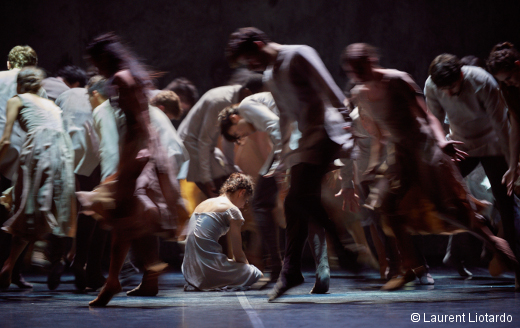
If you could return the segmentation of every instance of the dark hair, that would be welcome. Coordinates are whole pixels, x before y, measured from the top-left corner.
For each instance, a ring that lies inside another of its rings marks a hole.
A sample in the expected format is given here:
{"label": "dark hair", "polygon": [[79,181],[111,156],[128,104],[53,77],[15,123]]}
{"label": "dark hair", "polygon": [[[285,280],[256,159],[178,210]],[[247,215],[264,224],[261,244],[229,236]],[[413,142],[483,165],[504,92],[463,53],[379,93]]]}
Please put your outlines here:
{"label": "dark hair", "polygon": [[228,141],[231,142],[237,142],[239,139],[229,134],[229,130],[233,124],[230,119],[230,116],[234,114],[238,114],[238,110],[239,104],[234,104],[223,109],[218,115],[218,119],[220,126],[222,136]]}
{"label": "dark hair", "polygon": [[164,110],[171,115],[176,118],[180,117],[182,113],[179,96],[175,92],[168,90],[162,90],[149,101],[154,106],[164,106]]}
{"label": "dark hair", "polygon": [[241,173],[232,173],[230,177],[224,183],[220,190],[220,194],[233,193],[237,191],[242,189],[246,191],[246,196],[250,196],[253,194],[254,184],[252,177],[248,175]]}
{"label": "dark hair", "polygon": [[462,65],[459,59],[455,55],[449,54],[441,54],[435,58],[432,62],[429,67],[429,74],[432,80],[438,88],[442,88],[451,86],[460,79],[461,73],[461,69]]}
{"label": "dark hair", "polygon": [[248,89],[254,94],[260,92],[262,92],[264,88],[263,81],[263,76],[262,74],[254,73],[248,79],[241,89]]}
{"label": "dark hair", "polygon": [[22,46],[16,46],[10,50],[8,56],[8,60],[12,68],[21,68],[25,66],[36,66],[38,61],[37,55],[33,48],[27,45]]}
{"label": "dark hair", "polygon": [[225,53],[227,60],[231,67],[236,66],[236,63],[239,57],[242,55],[255,52],[259,47],[255,44],[256,41],[260,41],[266,44],[271,42],[268,36],[262,31],[254,27],[246,27],[244,28],[240,28],[230,35],[228,43],[226,47]]}
{"label": "dark hair", "polygon": [[495,75],[501,72],[508,72],[513,71],[516,67],[515,62],[520,60],[520,54],[515,48],[513,44],[509,42],[504,42],[494,46],[487,61],[487,67],[491,74]]}
{"label": "dark hair", "polygon": [[96,75],[92,77],[91,77],[88,82],[86,87],[87,87],[88,94],[92,96],[94,91],[96,91],[104,98],[108,99],[108,93],[106,89],[106,85],[107,79],[100,75]]}
{"label": "dark hair", "polygon": [[194,84],[188,79],[183,77],[180,77],[175,79],[162,90],[169,90],[175,92],[178,96],[183,98],[190,103],[191,107],[195,104],[199,96],[198,91]]}
{"label": "dark hair", "polygon": [[485,62],[481,59],[477,57],[472,55],[467,55],[469,56],[464,56],[464,57],[460,59],[460,63],[464,66],[473,66],[480,67],[485,69]]}
{"label": "dark hair", "polygon": [[79,67],[72,65],[68,65],[58,70],[57,76],[63,78],[67,83],[71,85],[77,82],[79,82],[79,87],[84,87],[87,83],[87,75],[85,71]]}
{"label": "dark hair", "polygon": [[152,78],[151,74],[138,60],[133,54],[122,42],[118,36],[111,32],[102,35],[94,39],[87,47],[87,53],[94,62],[95,65],[103,65],[106,70],[112,75],[118,71],[124,69],[128,69],[131,73],[134,79],[143,86],[149,88],[153,87]]}
{"label": "dark hair", "polygon": [[369,61],[375,65],[379,65],[379,60],[380,56],[379,51],[376,47],[366,43],[355,43],[346,47],[343,51],[340,58],[340,62],[342,66],[345,66],[349,60],[356,60],[365,59]]}
{"label": "dark hair", "polygon": [[34,66],[26,66],[21,69],[17,76],[17,83],[20,88],[21,93],[28,93],[26,92],[36,93],[41,87],[41,82],[45,77],[45,73],[40,69]]}

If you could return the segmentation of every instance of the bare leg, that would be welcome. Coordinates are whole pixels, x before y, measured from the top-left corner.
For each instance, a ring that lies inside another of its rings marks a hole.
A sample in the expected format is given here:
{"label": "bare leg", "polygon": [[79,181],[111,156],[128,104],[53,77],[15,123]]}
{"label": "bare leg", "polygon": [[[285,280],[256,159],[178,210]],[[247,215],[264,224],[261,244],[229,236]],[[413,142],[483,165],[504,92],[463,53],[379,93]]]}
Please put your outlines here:
{"label": "bare leg", "polygon": [[130,242],[126,240],[122,240],[117,233],[113,232],[112,236],[111,259],[108,278],[105,285],[100,292],[97,298],[89,303],[90,306],[106,306],[113,296],[122,290],[119,280],[119,274],[120,272],[130,247]]}
{"label": "bare leg", "polygon": [[400,275],[393,278],[381,288],[388,291],[400,289],[407,283],[413,281],[418,276],[424,274],[426,269],[421,264],[415,251],[415,248],[410,235],[406,230],[402,223],[404,221],[402,217],[398,215],[388,215],[388,221],[394,233],[396,242],[401,256],[403,266],[405,271],[404,275]]}
{"label": "bare leg", "polygon": [[0,289],[4,289],[8,288],[11,283],[11,279],[12,271],[18,258],[29,242],[19,237],[13,236],[11,244],[11,249],[9,257],[6,260],[0,272]]}

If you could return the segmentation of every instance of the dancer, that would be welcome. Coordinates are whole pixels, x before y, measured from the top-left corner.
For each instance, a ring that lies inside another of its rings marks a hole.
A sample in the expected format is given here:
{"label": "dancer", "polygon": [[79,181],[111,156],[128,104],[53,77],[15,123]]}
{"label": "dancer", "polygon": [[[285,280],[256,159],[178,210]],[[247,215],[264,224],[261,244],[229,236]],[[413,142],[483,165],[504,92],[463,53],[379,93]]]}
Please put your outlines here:
{"label": "dancer", "polygon": [[[510,152],[510,156],[508,168],[502,179],[502,183],[506,185],[508,194],[512,195],[515,181],[518,179],[519,173],[518,169],[520,149],[520,54],[514,46],[508,42],[504,42],[497,45],[493,48],[487,61],[487,65],[489,70],[499,82],[500,90],[507,104],[511,128],[509,140]],[[505,222],[504,231],[506,238],[515,238],[512,240],[518,240],[518,228],[510,223]],[[520,271],[515,272],[516,281],[516,289],[520,290]],[[518,244],[514,250],[518,256],[519,253]]]}
{"label": "dancer", "polygon": [[[186,242],[182,271],[188,284],[185,288],[186,291],[195,290],[210,290],[225,287],[249,287],[262,277],[262,273],[254,266],[249,264],[242,248],[241,227],[245,221],[239,209],[244,208],[253,192],[253,183],[251,177],[240,173],[233,173],[222,186],[219,197],[208,199],[197,206],[190,220]],[[222,249],[217,240],[226,233],[230,235],[232,252],[234,257],[231,261],[222,253]]]}
{"label": "dancer", "polygon": [[[38,58],[36,52],[31,47],[27,46],[16,46],[11,49],[8,55],[7,70],[0,72],[0,134],[5,126],[6,118],[6,105],[8,100],[17,94],[17,76],[21,68],[25,66],[36,66]],[[19,123],[15,122],[11,136],[11,142],[10,147],[0,163],[0,191],[8,189],[12,184],[12,180],[17,168],[20,150],[25,140],[26,136],[25,132],[21,129]],[[11,240],[11,235],[3,231],[0,231],[0,266],[3,266],[5,260],[9,256]],[[23,252],[15,265],[12,276],[12,282],[20,288],[32,288],[32,285],[26,282],[20,274],[20,268],[22,265],[24,254]],[[0,206],[0,224],[5,223],[9,217],[9,213],[5,207]],[[38,95],[44,98],[47,98],[44,88],[39,88]]]}
{"label": "dancer", "polygon": [[219,133],[217,119],[219,112],[226,107],[238,103],[251,94],[262,91],[262,77],[258,76],[248,81],[247,85],[235,85],[218,87],[210,90],[203,95],[192,108],[179,127],[178,133],[190,155],[190,160],[186,179],[197,184],[199,188],[208,198],[217,196],[218,190],[231,173],[236,171],[231,153],[233,148],[227,141],[223,143],[224,153],[217,147]]}
{"label": "dancer", "polygon": [[298,148],[283,158],[285,166],[279,166],[279,171],[283,168],[291,168],[290,190],[285,200],[285,214],[287,223],[285,256],[281,275],[276,285],[269,295],[269,299],[273,300],[283,294],[289,289],[303,283],[304,279],[301,273],[301,256],[308,233],[308,223],[311,219],[321,226],[326,227],[332,239],[340,260],[345,251],[326,212],[321,203],[321,183],[330,163],[338,156],[341,149],[344,156],[348,156],[353,148],[353,139],[346,129],[348,125],[340,113],[344,107],[345,96],[337,86],[314,49],[303,45],[282,45],[272,42],[265,33],[253,27],[239,29],[230,36],[226,51],[226,55],[231,65],[243,64],[253,71],[263,71],[267,79],[266,83],[280,111],[280,121],[282,145],[289,141],[291,131],[288,123],[296,121],[302,134]]}
{"label": "dancer", "polygon": [[70,65],[64,67],[59,70],[56,77],[51,77],[45,78],[42,82],[42,87],[46,90],[49,100],[55,101],[63,93],[73,88],[82,88],[86,85],[87,81],[87,75],[85,71],[79,67]]}
{"label": "dancer", "polygon": [[178,129],[181,123],[195,104],[199,98],[199,94],[197,88],[188,78],[180,77],[176,78],[166,86],[163,90],[166,91],[172,91],[180,97],[181,109],[182,113],[178,119],[172,119],[171,121],[173,126]]}
{"label": "dancer", "polygon": [[[506,105],[501,96],[496,82],[490,74],[480,67],[462,65],[456,56],[449,54],[443,54],[436,57],[432,62],[429,68],[430,77],[425,82],[425,95],[428,108],[442,123],[447,115],[450,130],[449,139],[463,142],[459,148],[470,155],[457,163],[460,173],[464,177],[474,170],[479,163],[484,169],[491,185],[492,192],[502,219],[506,239],[510,245],[516,245],[515,236],[516,207],[514,197],[507,194],[507,186],[502,184],[502,177],[508,175],[508,166],[514,172],[519,158],[510,161],[509,134],[509,124]],[[459,268],[460,274],[465,271],[460,269],[461,263],[457,251],[452,252],[448,249]]]}
{"label": "dancer", "polygon": [[510,42],[505,42],[496,45],[491,52],[487,61],[488,69],[499,82],[500,90],[507,104],[510,115],[511,130],[509,142],[510,144],[510,158],[508,170],[503,177],[503,183],[505,183],[508,189],[508,194],[512,195],[514,184],[518,177],[518,166],[520,150],[520,79],[520,54],[514,46]]}
{"label": "dancer", "polygon": [[[238,142],[244,138],[258,131],[268,133],[272,144],[272,148],[264,164],[259,172],[252,201],[252,206],[257,226],[260,228],[264,248],[268,250],[271,261],[271,273],[270,282],[277,282],[281,269],[281,261],[276,234],[276,225],[273,211],[276,207],[278,195],[278,188],[275,176],[267,174],[279,165],[282,146],[277,106],[270,92],[263,92],[245,98],[240,104],[228,107],[219,114],[219,118],[222,135],[229,141]],[[329,290],[330,272],[327,254],[325,232],[313,222],[309,222],[308,242],[316,265],[316,282],[310,293],[325,293]],[[300,135],[298,129],[293,129],[293,141],[297,142]]]}
{"label": "dancer", "polygon": [[142,253],[146,270],[141,284],[136,291],[140,295],[157,295],[158,276],[167,266],[158,259],[155,235],[160,235],[166,238],[175,237],[177,216],[187,216],[179,194],[178,187],[172,166],[154,131],[150,127],[150,121],[146,91],[152,84],[149,74],[114,34],[108,33],[97,38],[86,48],[92,62],[110,82],[111,96],[118,96],[118,104],[126,119],[126,132],[121,142],[120,158],[117,173],[107,179],[91,193],[78,193],[78,199],[87,210],[102,218],[104,223],[112,228],[112,252],[109,273],[106,283],[97,298],[89,303],[92,306],[105,306],[113,296],[121,291],[121,287],[118,276],[132,242],[140,244],[134,249]]}
{"label": "dancer", "polygon": [[[458,228],[466,229],[478,236],[503,255],[507,257],[512,264],[518,264],[507,242],[493,235],[482,221],[482,217],[475,212],[476,206],[468,194],[460,176],[451,160],[445,153],[449,154],[456,160],[463,159],[464,153],[454,147],[458,141],[446,141],[440,123],[427,109],[420,90],[408,74],[395,70],[375,68],[369,58],[368,45],[359,43],[347,46],[345,58],[348,70],[355,76],[358,83],[354,91],[360,104],[367,110],[379,130],[379,136],[385,135],[395,148],[388,163],[389,167],[385,172],[389,187],[387,192],[383,193],[381,209],[392,232],[396,237],[406,273],[402,276],[391,280],[382,288],[386,290],[397,289],[424,273],[426,269],[420,265],[414,251],[407,228],[420,232],[430,232],[453,231]],[[428,204],[420,200],[412,205],[425,211],[429,205],[444,219],[444,224],[429,224],[431,219],[420,216],[413,223],[412,210],[401,207],[406,205],[406,196],[417,196],[416,190],[422,191]]]}
{"label": "dancer", "polygon": [[41,239],[50,233],[62,239],[74,237],[76,230],[76,216],[74,190],[73,155],[71,140],[64,130],[60,110],[54,103],[37,95],[45,74],[37,67],[29,66],[19,71],[17,78],[17,96],[12,97],[7,103],[5,128],[0,143],[0,161],[8,150],[14,123],[18,120],[22,129],[28,134],[21,150],[17,176],[9,196],[13,200],[11,216],[2,229],[13,235],[10,255],[4,264],[0,273],[0,288],[7,288],[10,284],[13,267],[20,254],[29,242]]}

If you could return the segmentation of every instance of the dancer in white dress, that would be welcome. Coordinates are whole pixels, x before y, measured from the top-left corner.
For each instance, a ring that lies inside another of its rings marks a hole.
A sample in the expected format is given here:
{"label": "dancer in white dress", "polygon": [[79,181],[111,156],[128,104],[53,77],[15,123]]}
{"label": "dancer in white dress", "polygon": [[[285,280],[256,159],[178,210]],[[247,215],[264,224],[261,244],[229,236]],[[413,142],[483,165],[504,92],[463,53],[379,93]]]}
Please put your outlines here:
{"label": "dancer in white dress", "polygon": [[[249,264],[242,248],[241,230],[244,220],[239,209],[244,207],[253,192],[253,183],[251,177],[240,173],[233,173],[221,188],[219,197],[211,198],[203,202],[197,206],[190,220],[186,241],[184,259],[182,266],[182,271],[188,284],[184,290],[210,290],[225,287],[244,287],[252,285],[262,277],[261,271],[254,266]],[[230,236],[233,255],[234,259],[230,259],[222,253],[222,249],[217,240],[227,232]]]}

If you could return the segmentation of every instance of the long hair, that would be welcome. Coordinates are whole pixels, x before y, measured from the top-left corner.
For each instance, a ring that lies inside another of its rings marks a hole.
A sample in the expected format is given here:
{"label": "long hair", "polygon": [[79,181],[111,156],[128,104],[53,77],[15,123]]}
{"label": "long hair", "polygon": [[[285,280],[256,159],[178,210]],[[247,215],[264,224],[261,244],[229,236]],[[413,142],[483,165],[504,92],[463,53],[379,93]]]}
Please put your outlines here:
{"label": "long hair", "polygon": [[146,88],[152,88],[153,86],[152,79],[156,77],[154,73],[148,70],[122,42],[119,37],[112,32],[110,32],[95,38],[87,47],[87,53],[95,63],[103,63],[108,71],[112,75],[118,71],[124,69],[128,69],[131,73],[135,80]]}

